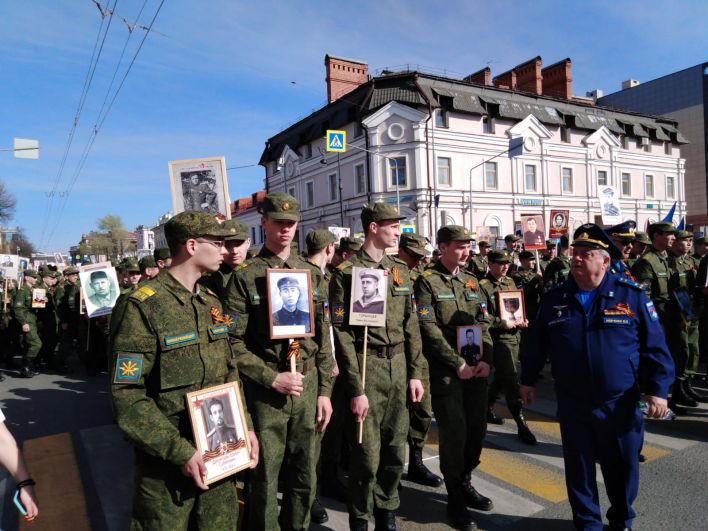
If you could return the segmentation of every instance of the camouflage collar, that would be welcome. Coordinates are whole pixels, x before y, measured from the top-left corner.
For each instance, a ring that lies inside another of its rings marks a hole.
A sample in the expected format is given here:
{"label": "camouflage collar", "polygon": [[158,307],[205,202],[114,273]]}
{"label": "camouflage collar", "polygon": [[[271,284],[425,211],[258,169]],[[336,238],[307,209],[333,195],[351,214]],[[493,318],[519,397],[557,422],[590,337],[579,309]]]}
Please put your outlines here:
{"label": "camouflage collar", "polygon": [[301,264],[300,259],[296,253],[291,252],[287,260],[283,260],[270,250],[263,246],[256,257],[263,259],[271,267],[283,268],[283,266],[287,266],[289,268],[299,268]]}
{"label": "camouflage collar", "polygon": [[390,269],[396,263],[388,256],[390,255],[385,254],[380,262],[377,262],[370,257],[363,248],[357,252],[357,256],[364,265],[368,265],[372,268],[377,268]]}
{"label": "camouflage collar", "polygon": [[[195,286],[195,292],[191,292],[188,290],[176,279],[166,270],[166,274],[160,274],[151,282],[155,285],[160,285],[172,294],[180,303],[184,305],[188,304],[194,295],[202,304],[207,302],[200,292],[200,287],[198,283]],[[160,290],[156,287],[155,292]]]}

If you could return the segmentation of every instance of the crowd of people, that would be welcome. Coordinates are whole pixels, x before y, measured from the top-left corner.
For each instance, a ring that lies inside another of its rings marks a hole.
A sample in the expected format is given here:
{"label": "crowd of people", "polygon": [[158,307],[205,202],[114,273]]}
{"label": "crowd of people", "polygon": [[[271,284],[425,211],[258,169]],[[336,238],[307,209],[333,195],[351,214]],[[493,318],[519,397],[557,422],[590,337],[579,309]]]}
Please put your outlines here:
{"label": "crowd of people", "polygon": [[[522,410],[535,399],[534,387],[549,359],[558,400],[568,489],[574,521],[578,529],[601,529],[594,462],[600,461],[612,507],[607,515],[611,529],[631,528],[642,440],[642,411],[650,417],[685,415],[704,398],[695,388],[707,314],[703,306],[708,265],[705,240],[665,222],[652,224],[644,235],[631,220],[605,230],[589,223],[557,241],[549,240],[544,253],[525,251],[520,235],[506,235],[504,249],[488,241],[475,242],[469,229],[456,225],[441,227],[434,243],[415,233],[400,234],[400,214],[390,204],[374,203],[362,209],[363,240],[346,237],[337,242],[328,230],[311,231],[301,254],[293,244],[300,216],[298,200],[284,193],[270,193],[260,207],[265,244],[251,253],[247,227],[234,219],[220,222],[207,212],[183,211],[164,226],[168,246],[141,260],[126,259],[116,264],[122,291],[110,315],[89,320],[82,316],[77,269],[26,271],[23,287],[5,295],[3,326],[5,363],[21,352],[20,375],[30,377],[42,370],[65,371],[67,358],[76,350],[91,375],[108,371],[116,422],[137,451],[132,529],[235,529],[239,518],[234,476],[205,485],[205,464],[195,444],[185,404],[185,393],[236,380],[243,394],[252,468],[245,473],[245,529],[306,529],[329,518],[316,493],[346,502],[352,530],[365,530],[373,516],[378,530],[396,529],[400,482],[408,455],[407,479],[431,487],[446,486],[448,521],[458,529],[476,529],[472,510],[491,511],[495,502],[473,487],[470,476],[480,462],[488,423],[504,424],[504,416],[495,401],[503,394],[521,443],[534,446],[537,442]],[[271,313],[267,275],[273,269],[310,271],[313,316],[304,317],[297,304],[303,288],[294,276],[282,276],[275,291],[294,290],[293,303]],[[438,427],[441,478],[424,466],[423,448],[434,417]],[[272,326],[303,325],[309,332],[296,340],[273,339]],[[385,326],[351,325],[350,312],[384,313]],[[523,314],[514,305],[511,319],[499,306],[505,292],[523,292]],[[32,287],[45,287],[48,301],[44,308],[32,308]],[[352,301],[352,283],[358,283],[362,299]],[[355,278],[354,267],[370,272]]]}

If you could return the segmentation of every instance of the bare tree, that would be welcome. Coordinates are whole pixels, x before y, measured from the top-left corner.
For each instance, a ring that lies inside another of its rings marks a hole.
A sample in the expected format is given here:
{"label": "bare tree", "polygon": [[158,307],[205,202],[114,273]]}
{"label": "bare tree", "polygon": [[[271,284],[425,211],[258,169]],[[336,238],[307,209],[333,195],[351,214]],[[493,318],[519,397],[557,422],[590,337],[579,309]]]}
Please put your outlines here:
{"label": "bare tree", "polygon": [[18,254],[25,257],[31,257],[32,254],[36,252],[36,248],[32,242],[26,237],[22,228],[18,228],[17,232],[12,237],[10,241],[10,251],[13,255],[19,249]]}
{"label": "bare tree", "polygon": [[0,181],[0,222],[5,222],[12,218],[14,214],[16,205],[16,199],[7,189],[4,182]]}

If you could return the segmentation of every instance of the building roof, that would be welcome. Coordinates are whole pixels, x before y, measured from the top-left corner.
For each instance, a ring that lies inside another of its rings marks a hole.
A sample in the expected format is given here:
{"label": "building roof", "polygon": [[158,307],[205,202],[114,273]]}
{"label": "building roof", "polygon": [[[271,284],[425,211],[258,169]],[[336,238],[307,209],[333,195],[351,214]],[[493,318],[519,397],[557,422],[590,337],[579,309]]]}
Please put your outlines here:
{"label": "building roof", "polygon": [[593,131],[605,125],[612,133],[666,140],[681,144],[689,142],[678,130],[676,121],[669,118],[652,116],[629,111],[622,111],[583,102],[495,87],[413,71],[411,72],[387,73],[373,78],[339,99],[330,103],[270,138],[267,142],[259,163],[264,165],[279,158],[286,144],[295,150],[302,145],[324,137],[326,130],[339,128],[351,122],[361,120],[389,102],[395,101],[416,108],[444,109],[462,113],[488,115],[502,118],[520,120],[532,113],[543,124],[583,129]]}

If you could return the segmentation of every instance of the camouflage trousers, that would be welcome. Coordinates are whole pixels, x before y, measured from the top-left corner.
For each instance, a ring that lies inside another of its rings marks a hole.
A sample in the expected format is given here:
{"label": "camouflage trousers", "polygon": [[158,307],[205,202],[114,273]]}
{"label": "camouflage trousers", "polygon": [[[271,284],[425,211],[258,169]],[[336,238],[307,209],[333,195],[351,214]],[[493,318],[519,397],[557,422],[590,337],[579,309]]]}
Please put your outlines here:
{"label": "camouflage trousers", "polygon": [[488,390],[488,404],[491,408],[496,400],[500,391],[505,395],[507,405],[511,413],[515,414],[522,410],[522,402],[520,396],[516,365],[518,361],[519,343],[519,334],[501,336],[493,335],[494,343],[493,363],[494,371],[493,378]]}
{"label": "camouflage trousers", "polygon": [[353,444],[350,455],[348,492],[349,498],[348,510],[350,519],[369,519],[375,509],[396,510],[400,504],[398,489],[405,461],[405,444],[409,426],[409,417],[406,404],[408,381],[405,355],[399,354],[390,359],[367,355],[366,392],[370,408],[364,422],[363,443],[358,445],[358,424],[350,411],[349,420]]}
{"label": "camouflage trousers", "polygon": [[[316,484],[316,446],[319,441],[316,437],[316,406],[318,386],[317,370],[311,370],[304,379],[301,397],[287,396],[252,382],[246,382],[246,397],[249,410],[259,442],[259,461],[257,467],[250,471],[248,519],[248,530],[307,530],[310,520],[310,509],[314,499]],[[283,494],[281,510],[279,515],[277,497],[279,474],[282,479]]]}
{"label": "camouflage trousers", "polygon": [[21,332],[21,343],[22,347],[21,349],[23,364],[32,361],[36,358],[42,347],[42,342],[37,330],[36,324],[30,323],[30,332]]}
{"label": "camouflage trousers", "polygon": [[413,448],[423,449],[429,429],[432,423],[433,411],[431,401],[431,395],[429,370],[427,360],[424,365],[421,379],[425,393],[421,402],[409,404],[410,412],[410,425],[408,433],[408,444]]}
{"label": "camouflage trousers", "polygon": [[236,530],[238,521],[238,504],[235,480],[231,477],[210,485],[209,490],[203,492],[195,486],[193,480],[184,476],[178,466],[136,450],[136,484],[132,518],[130,529],[134,531],[183,531],[192,530],[209,531]]}
{"label": "camouflage trousers", "polygon": [[685,374],[691,377],[695,376],[698,371],[698,369],[700,358],[700,327],[698,321],[694,321],[688,325],[687,335],[688,337],[688,359]]}

